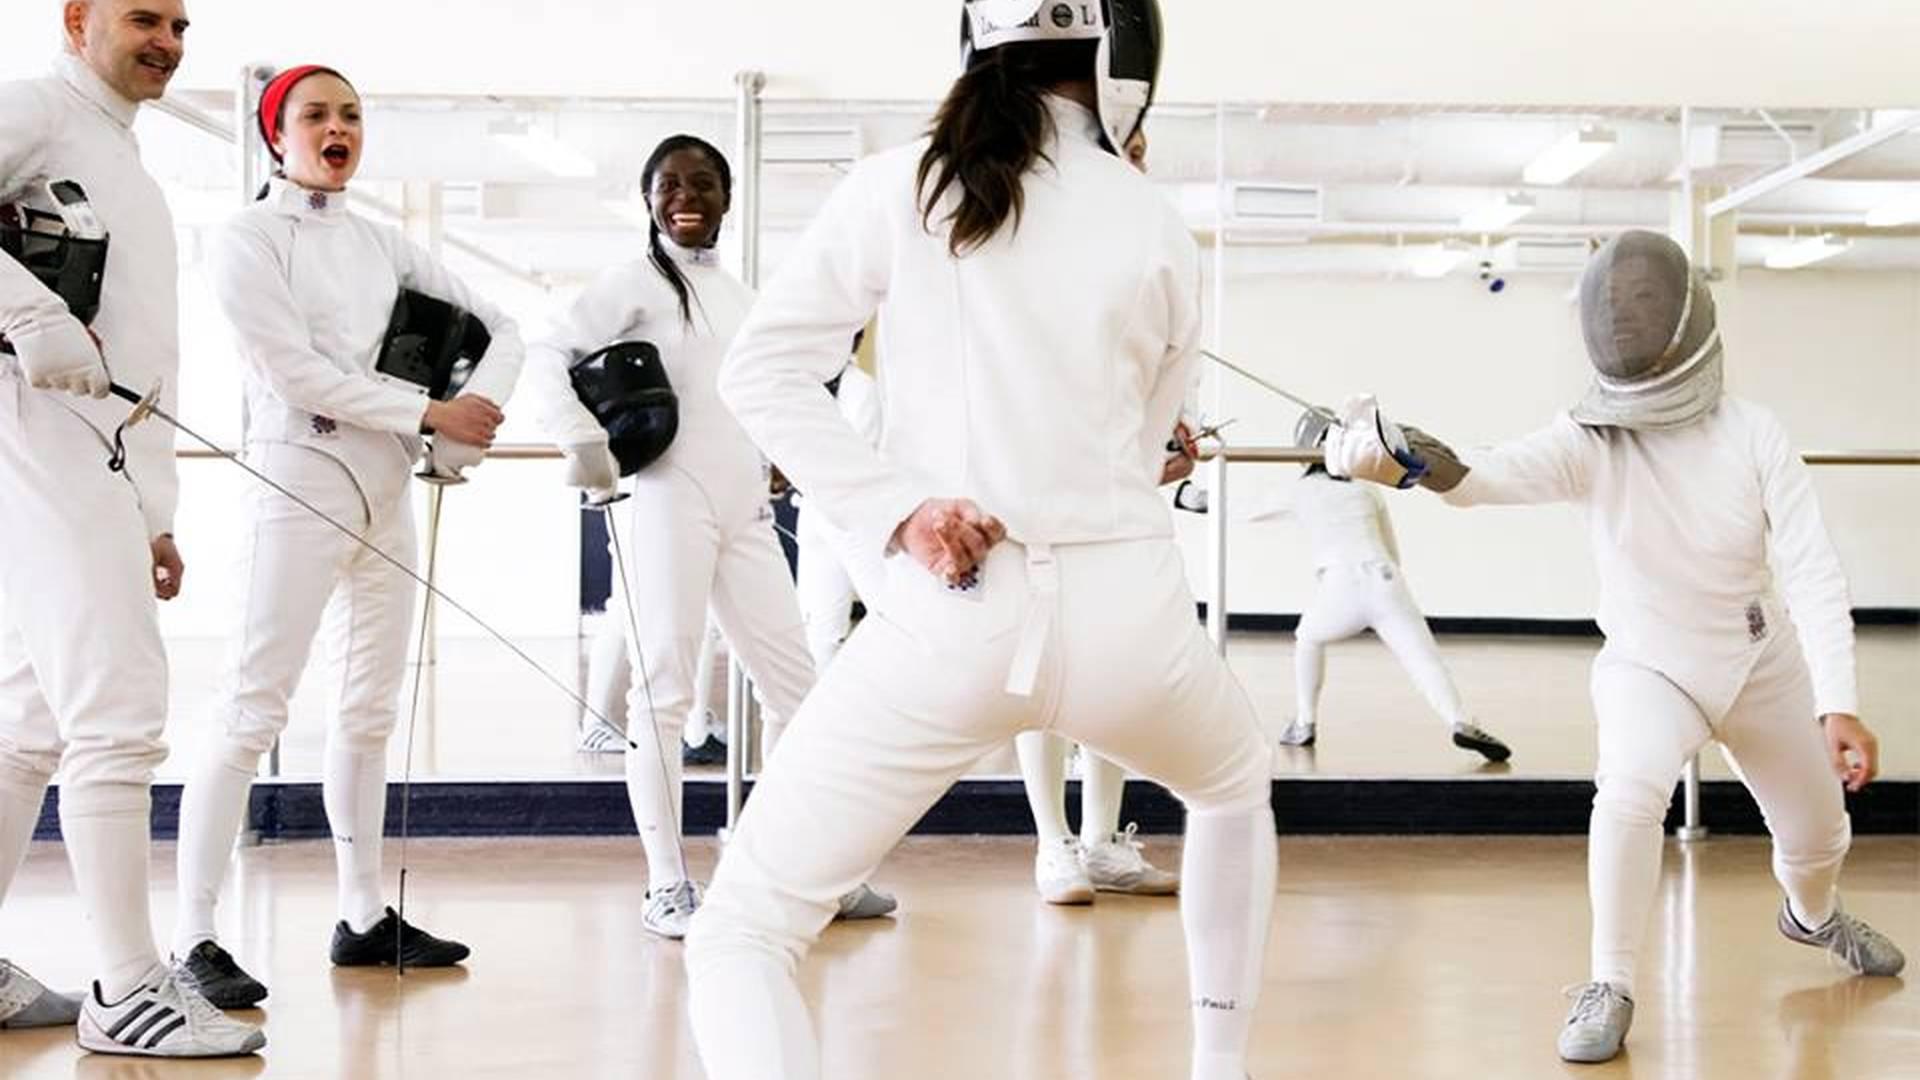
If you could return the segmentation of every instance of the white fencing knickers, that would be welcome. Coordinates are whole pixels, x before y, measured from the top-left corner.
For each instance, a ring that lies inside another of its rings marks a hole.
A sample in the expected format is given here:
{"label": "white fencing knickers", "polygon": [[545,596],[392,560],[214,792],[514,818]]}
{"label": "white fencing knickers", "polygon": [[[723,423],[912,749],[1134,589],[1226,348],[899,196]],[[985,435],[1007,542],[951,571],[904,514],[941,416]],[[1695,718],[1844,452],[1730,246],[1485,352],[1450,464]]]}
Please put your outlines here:
{"label": "white fencing knickers", "polygon": [[[305,670],[316,635],[323,637],[332,688],[322,796],[335,841],[341,918],[361,933],[381,916],[380,855],[386,807],[386,744],[397,722],[417,586],[413,580],[283,495],[259,484],[246,495],[243,551],[234,573],[240,584],[237,619],[213,716],[215,730],[183,791],[178,858],[181,904],[174,946],[182,956],[196,941],[214,938],[213,911],[259,761],[288,724],[288,704]],[[406,566],[414,566],[418,554],[409,485],[402,484],[384,504],[370,507],[346,467],[317,449],[263,441],[248,448],[248,463]]]}
{"label": "white fencing knickers", "polygon": [[[672,884],[683,876],[674,830],[681,819],[683,769],[678,747],[696,702],[695,678],[709,610],[766,706],[764,748],[769,754],[814,681],[792,579],[774,533],[763,487],[745,484],[740,490],[711,490],[669,458],[640,473],[634,484],[628,532],[622,536],[638,638],[632,662],[636,675],[628,697],[627,787],[648,861],[650,889]],[[658,734],[648,730],[649,703]]]}
{"label": "white fencing knickers", "polygon": [[[969,765],[1019,731],[1049,727],[1172,789],[1189,807],[1181,906],[1188,939],[1194,1008],[1196,1077],[1240,1076],[1262,970],[1274,885],[1275,833],[1270,807],[1271,758],[1249,700],[1198,627],[1179,554],[1169,539],[1155,538],[1032,550],[1008,541],[992,549],[975,590],[953,593],[904,555],[887,560],[887,590],[809,695],[776,758],[757,784],[687,938],[694,1033],[710,1080],[815,1080],[826,1075],[794,977],[795,966],[836,911],[837,898],[868,878],[884,855]],[[1030,694],[1019,690],[1022,659],[1036,659]],[[1050,628],[1029,657],[1021,647],[1036,626]]]}
{"label": "white fencing knickers", "polygon": [[93,931],[98,975],[107,994],[123,993],[158,961],[149,919],[148,886],[150,785],[155,767],[166,756],[162,738],[168,698],[168,665],[157,623],[149,530],[129,478],[107,470],[108,444],[53,393],[32,389],[15,374],[0,375],[0,635],[0,900],[4,896],[33,833],[47,784],[60,768],[60,820],[78,894]]}
{"label": "white fencing knickers", "polygon": [[1429,705],[1449,727],[1472,722],[1439,654],[1435,639],[1396,565],[1381,559],[1364,562],[1333,564],[1316,568],[1316,591],[1295,632],[1295,658],[1298,719],[1314,723],[1325,670],[1325,644],[1355,636],[1370,627],[1394,655]]}
{"label": "white fencing knickers", "polygon": [[[1831,769],[1798,636],[1786,619],[1775,619],[1771,637],[1730,704],[1720,706],[1694,691],[1685,675],[1675,679],[1604,648],[1595,662],[1590,682],[1598,725],[1599,757],[1589,839],[1589,889],[1592,908],[1592,980],[1613,982],[1632,994],[1636,963],[1659,882],[1665,815],[1685,763],[1709,741],[1716,741],[1760,807],[1773,840],[1773,871],[1803,925],[1821,926],[1836,907],[1837,879],[1852,837],[1841,785]],[[1702,672],[1702,686],[1723,683],[1725,671]]]}

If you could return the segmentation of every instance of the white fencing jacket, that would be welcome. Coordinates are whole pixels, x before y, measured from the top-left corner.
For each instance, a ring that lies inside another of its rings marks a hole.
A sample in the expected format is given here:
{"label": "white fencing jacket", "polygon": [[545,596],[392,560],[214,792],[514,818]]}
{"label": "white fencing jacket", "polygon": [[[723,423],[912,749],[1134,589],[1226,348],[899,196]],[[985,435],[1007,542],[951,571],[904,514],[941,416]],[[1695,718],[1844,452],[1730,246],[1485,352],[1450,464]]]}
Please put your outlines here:
{"label": "white fencing jacket", "polygon": [[1397,541],[1386,506],[1373,484],[1335,480],[1322,471],[1305,475],[1291,487],[1291,501],[1253,513],[1248,520],[1259,521],[1294,516],[1307,534],[1315,568],[1364,564],[1377,561],[1399,564]]}
{"label": "white fencing jacket", "polygon": [[1598,620],[1611,649],[1675,680],[1715,716],[1748,677],[1780,612],[1777,582],[1809,665],[1818,713],[1859,711],[1850,602],[1846,579],[1823,522],[1808,470],[1769,410],[1730,395],[1702,420],[1679,428],[1649,432],[1582,426],[1563,413],[1549,427],[1516,441],[1462,455],[1472,471],[1444,499],[1457,506],[1564,501],[1579,504],[1586,514],[1601,586]]}
{"label": "white fencing jacket", "polygon": [[427,398],[420,388],[403,386],[375,374],[374,367],[402,286],[462,307],[477,317],[492,335],[491,345],[464,388],[505,408],[520,372],[524,351],[516,326],[501,310],[475,294],[397,230],[350,213],[346,194],[311,191],[276,177],[265,198],[235,215],[214,233],[207,252],[213,293],[232,327],[245,371],[245,439],[308,446],[336,459],[350,472],[370,506],[385,505],[404,490],[411,464],[420,456]]}
{"label": "white fencing jacket", "polygon": [[[766,288],[721,371],[721,392],[759,447],[858,544],[877,553],[919,504],[929,497],[968,497],[1006,523],[1013,538],[1031,545],[1094,542],[1171,535],[1170,511],[1155,490],[1193,363],[1200,326],[1198,249],[1174,208],[1137,171],[1100,147],[1098,120],[1080,105],[1050,96],[1055,133],[1044,162],[1024,179],[1026,206],[1018,224],[956,260],[940,223],[958,199],[949,191],[927,226],[918,203],[914,173],[925,142],[877,155],[854,167]],[[878,311],[885,435],[877,452],[848,424],[823,386],[845,363],[846,342]]]}
{"label": "white fencing jacket", "polygon": [[[0,84],[0,201],[51,212],[54,205],[43,189],[46,180],[78,181],[110,237],[100,308],[90,327],[101,341],[106,364],[115,381],[144,394],[157,382],[163,383],[162,408],[176,409],[178,368],[177,261],[173,223],[161,189],[143,168],[132,129],[138,106],[120,97],[75,55],[61,55],[50,77]],[[172,427],[151,422],[127,429],[128,469],[151,535],[171,532],[179,493]],[[27,338],[56,321],[73,318],[62,301],[10,257],[0,256],[0,336]],[[107,439],[132,408],[117,398],[98,400],[61,395],[61,403],[78,414]],[[0,356],[0,375],[17,370],[13,356]],[[99,467],[106,468],[107,449],[103,442]]]}
{"label": "white fencing jacket", "polygon": [[[678,402],[678,432],[665,454],[640,475],[664,468],[684,469],[709,491],[739,491],[746,484],[765,492],[765,473],[759,453],[719,397],[716,385],[722,359],[753,302],[753,291],[720,266],[713,249],[682,249],[663,236],[660,241],[692,288],[692,326],[683,319],[677,295],[648,257],[643,257],[604,272],[553,323],[548,333],[530,345],[530,380],[536,384],[543,429],[562,447],[607,441],[607,433],[574,393],[567,374],[572,364],[609,345],[626,341],[650,341],[658,350]],[[840,363],[844,364],[849,331],[838,347]]]}

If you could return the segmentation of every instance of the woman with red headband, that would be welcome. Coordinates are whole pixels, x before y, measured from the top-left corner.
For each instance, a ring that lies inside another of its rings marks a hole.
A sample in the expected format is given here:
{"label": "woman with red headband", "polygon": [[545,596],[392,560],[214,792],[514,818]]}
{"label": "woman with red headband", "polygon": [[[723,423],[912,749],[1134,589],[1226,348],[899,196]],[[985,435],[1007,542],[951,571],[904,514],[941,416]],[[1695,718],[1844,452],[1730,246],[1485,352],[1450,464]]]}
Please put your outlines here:
{"label": "woman with red headband", "polygon": [[[257,202],[216,232],[208,252],[214,293],[233,329],[245,372],[245,451],[248,463],[400,562],[413,565],[417,548],[407,480],[424,447],[428,471],[449,478],[478,463],[503,417],[501,409],[517,378],[523,350],[515,324],[396,231],[348,212],[346,192],[363,152],[361,102],[354,88],[331,68],[299,67],[283,73],[265,89],[258,113],[261,135],[280,166]],[[338,858],[339,912],[330,954],[337,965],[445,966],[462,961],[469,949],[407,925],[382,903],[380,853],[386,802],[385,748],[397,716],[416,589],[413,581],[285,496],[261,486],[248,495],[239,610],[211,734],[183,794],[178,855],[181,900],[174,952],[208,998],[222,1007],[249,1007],[267,994],[216,941],[214,907],[260,757],[286,727],[290,699],[322,622],[334,691],[323,772],[323,795]],[[459,396],[440,401],[375,369],[402,290],[469,311],[492,337]]]}

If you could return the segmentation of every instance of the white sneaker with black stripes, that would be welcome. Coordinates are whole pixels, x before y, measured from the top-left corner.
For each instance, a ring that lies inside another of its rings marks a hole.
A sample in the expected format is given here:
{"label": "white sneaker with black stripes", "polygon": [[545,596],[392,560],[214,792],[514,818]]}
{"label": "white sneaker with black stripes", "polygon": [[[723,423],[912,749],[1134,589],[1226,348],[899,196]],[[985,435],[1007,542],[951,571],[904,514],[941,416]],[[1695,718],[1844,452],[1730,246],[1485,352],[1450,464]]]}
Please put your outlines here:
{"label": "white sneaker with black stripes", "polygon": [[77,1031],[79,1046],[95,1053],[183,1058],[229,1057],[254,1053],[265,1046],[265,1035],[257,1026],[227,1017],[165,964],[156,964],[132,991],[115,1003],[104,1002],[99,984],[95,982],[82,1008]]}

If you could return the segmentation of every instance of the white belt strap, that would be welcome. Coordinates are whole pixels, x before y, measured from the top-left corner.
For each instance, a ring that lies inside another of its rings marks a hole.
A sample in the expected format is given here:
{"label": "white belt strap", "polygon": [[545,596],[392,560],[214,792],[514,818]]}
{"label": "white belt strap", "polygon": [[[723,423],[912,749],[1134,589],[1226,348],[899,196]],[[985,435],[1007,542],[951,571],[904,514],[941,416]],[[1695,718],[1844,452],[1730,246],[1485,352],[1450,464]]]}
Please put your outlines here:
{"label": "white belt strap", "polygon": [[1058,572],[1051,545],[1030,543],[1027,547],[1027,573],[1029,594],[1019,640],[1004,689],[1014,696],[1031,697],[1036,686],[1039,669],[1051,631],[1059,590]]}

